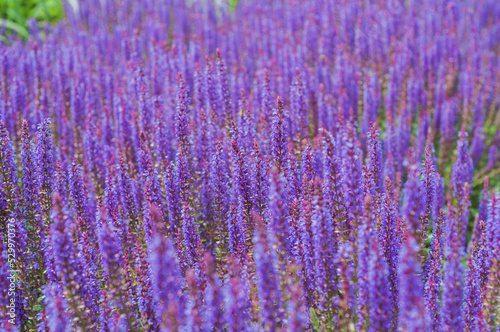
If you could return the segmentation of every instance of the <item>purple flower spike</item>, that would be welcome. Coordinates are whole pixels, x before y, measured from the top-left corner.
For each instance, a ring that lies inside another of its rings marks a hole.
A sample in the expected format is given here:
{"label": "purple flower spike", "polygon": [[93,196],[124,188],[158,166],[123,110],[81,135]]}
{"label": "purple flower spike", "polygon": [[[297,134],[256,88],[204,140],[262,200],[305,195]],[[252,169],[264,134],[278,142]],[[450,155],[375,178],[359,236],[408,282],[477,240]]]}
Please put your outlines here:
{"label": "purple flower spike", "polygon": [[138,323],[132,307],[126,287],[124,276],[124,262],[122,250],[116,231],[112,229],[107,224],[103,224],[99,230],[98,237],[101,261],[107,282],[111,285],[110,290],[111,304],[114,310],[118,311],[123,319],[120,323],[121,328],[136,329]]}
{"label": "purple flower spike", "polygon": [[247,331],[248,329],[248,319],[250,318],[249,285],[248,275],[246,270],[242,269],[237,260],[233,258],[229,258],[229,267],[230,274],[228,282],[225,289],[225,313],[228,331],[232,332]]}
{"label": "purple flower spike", "polygon": [[357,314],[358,320],[357,329],[361,329],[369,326],[369,316],[370,283],[369,279],[370,273],[370,238],[374,236],[373,223],[374,218],[372,214],[373,209],[372,204],[373,200],[370,193],[365,197],[364,208],[364,213],[361,222],[358,226],[357,237],[357,258],[358,262],[357,273]]}
{"label": "purple flower spike", "polygon": [[179,75],[178,80],[179,85],[178,90],[177,105],[175,117],[175,132],[178,146],[188,150],[190,145],[189,118],[189,110],[188,112],[189,99],[185,81],[182,75]]}
{"label": "purple flower spike", "polygon": [[339,238],[335,231],[337,228],[335,224],[336,220],[319,196],[315,196],[312,201],[313,209],[311,219],[312,242],[316,288],[319,293],[318,306],[324,313],[328,321],[333,321],[334,325],[336,319],[332,317],[337,308],[339,298],[337,297],[338,289],[337,255]]}
{"label": "purple flower spike", "polygon": [[154,304],[155,302],[155,315],[159,322],[161,329],[174,330],[180,326],[183,309],[181,298],[181,273],[175,250],[170,240],[159,233],[154,233],[149,255],[151,285],[152,285]]}
{"label": "purple flower spike", "polygon": [[466,230],[468,222],[470,201],[469,197],[472,192],[473,176],[473,163],[468,150],[467,134],[462,131],[459,135],[459,140],[457,144],[457,159],[453,166],[451,177],[451,182],[454,196],[457,200],[456,219],[459,234],[458,235],[458,240],[465,246],[466,234]]}
{"label": "purple flower spike", "polygon": [[213,206],[215,222],[219,224],[222,222],[227,210],[227,200],[229,181],[228,171],[225,158],[224,160],[224,150],[221,142],[216,142],[214,153],[211,157],[210,166],[210,177],[209,179],[213,197]]}
{"label": "purple flower spike", "polygon": [[234,135],[231,141],[231,166],[233,186],[237,199],[244,209],[244,214],[246,227],[250,227],[250,212],[253,207],[253,196],[249,171],[249,168],[246,155],[238,142],[239,135],[239,131],[235,130],[233,134]]}
{"label": "purple flower spike", "polygon": [[199,235],[198,224],[193,218],[192,211],[188,203],[184,202],[182,205],[182,210],[181,217],[182,227],[183,265],[187,268],[193,268],[195,271],[197,277],[201,277],[201,273],[199,261],[202,258],[198,256],[198,251],[201,245],[201,240]]}
{"label": "purple flower spike", "polygon": [[218,80],[217,84],[218,88],[217,90],[219,98],[219,102],[220,114],[221,119],[224,119],[231,115],[232,115],[232,108],[228,81],[226,69],[226,66],[219,49],[216,49],[216,63]]}
{"label": "purple flower spike", "polygon": [[[463,267],[460,261],[461,257],[457,249],[447,249],[452,251],[446,256],[446,263],[444,267],[444,271],[442,297],[442,327],[444,330],[455,331],[463,330],[463,325],[462,310],[461,306],[463,297]],[[456,236],[455,237],[455,241],[457,241]]]}
{"label": "purple flower spike", "polygon": [[70,317],[67,312],[69,307],[66,299],[62,295],[62,291],[54,284],[50,284],[45,287],[44,292],[47,314],[48,312],[48,327],[49,331],[62,331],[71,330],[71,321]]}
{"label": "purple flower spike", "polygon": [[289,136],[288,127],[288,115],[284,108],[284,103],[282,98],[278,96],[277,101],[277,108],[273,112],[272,119],[272,136],[271,151],[273,164],[277,168],[279,172],[283,172],[288,164],[287,160],[288,156],[288,134]]}
{"label": "purple flower spike", "polygon": [[476,269],[475,262],[469,257],[465,277],[465,281],[463,297],[463,327],[465,331],[480,331],[479,327],[480,319],[479,315],[482,311],[480,289],[480,281],[478,277],[478,272]]}
{"label": "purple flower spike", "polygon": [[349,238],[352,230],[352,226],[347,215],[347,209],[344,202],[346,201],[342,190],[341,163],[337,154],[338,153],[333,136],[329,132],[323,131],[319,133],[323,134],[323,153],[324,175],[323,189],[325,205],[325,208],[332,218],[332,222],[338,220],[342,220],[341,224],[336,226],[340,228],[343,234],[342,235]]}
{"label": "purple flower spike", "polygon": [[[386,178],[386,194],[383,195],[382,200],[382,211],[380,220],[377,223],[379,243],[387,264],[389,288],[391,295],[391,302],[393,314],[396,315],[398,308],[398,290],[397,273],[398,259],[401,240],[401,237],[398,231],[398,215],[393,194],[393,187],[389,178]],[[393,326],[396,326],[396,318],[395,316]]]}
{"label": "purple flower spike", "polygon": [[436,332],[441,331],[441,325],[442,311],[440,303],[441,286],[443,271],[443,248],[444,216],[444,211],[441,209],[438,214],[438,217],[434,224],[434,233],[431,244],[431,249],[429,252],[429,257],[426,264],[425,277],[424,296],[426,312],[426,330]]}
{"label": "purple flower spike", "polygon": [[225,321],[224,302],[222,290],[222,284],[215,268],[214,258],[209,254],[205,252],[204,259],[206,269],[205,273],[207,277],[207,286],[205,290],[204,297],[206,307],[204,314],[204,330],[208,331],[217,330],[222,330],[226,323]]}
{"label": "purple flower spike", "polygon": [[260,306],[259,318],[265,329],[274,330],[282,323],[283,317],[283,308],[279,274],[277,256],[275,245],[274,233],[266,231],[262,218],[254,213],[254,218],[256,221],[256,229],[254,239],[255,246],[254,255],[257,281],[257,289]]}
{"label": "purple flower spike", "polygon": [[406,331],[412,331],[416,332],[425,330],[425,325],[424,321],[425,313],[422,290],[423,288],[419,275],[421,271],[420,265],[417,257],[418,247],[416,240],[408,233],[402,244],[399,256],[398,278],[399,294],[398,317],[399,329]]}
{"label": "purple flower spike", "polygon": [[39,190],[42,195],[42,202],[44,210],[50,209],[51,197],[54,172],[54,162],[53,147],[50,127],[51,123],[50,118],[46,118],[42,123],[38,125],[38,130],[36,136],[36,162],[38,185]]}
{"label": "purple flower spike", "polygon": [[292,84],[291,89],[291,100],[292,116],[291,118],[292,122],[291,124],[293,136],[297,135],[297,134],[304,138],[308,136],[308,109],[306,105],[306,100],[305,91],[302,79],[301,71],[296,67],[296,77]]}
{"label": "purple flower spike", "polygon": [[12,206],[14,203],[14,199],[18,182],[16,170],[15,157],[9,133],[6,128],[4,121],[0,118],[0,174],[1,188],[8,199],[7,203]]}
{"label": "purple flower spike", "polygon": [[291,253],[292,245],[297,240],[292,237],[293,232],[289,220],[289,212],[287,204],[287,194],[285,186],[286,182],[283,176],[275,170],[272,170],[270,176],[269,203],[267,214],[267,218],[270,228],[276,237],[278,247],[276,248],[280,251]]}
{"label": "purple flower spike", "polygon": [[369,331],[389,331],[391,328],[393,317],[393,308],[392,298],[390,295],[389,271],[387,263],[379,247],[378,241],[373,237],[370,242],[369,280],[369,287],[370,291],[369,296],[369,318],[370,320]]}
{"label": "purple flower spike", "polygon": [[380,134],[375,124],[370,124],[370,131],[368,135],[368,153],[366,170],[365,191],[367,193],[371,193],[373,197],[377,192],[382,193],[382,185],[383,181],[382,176],[382,147],[381,142],[379,138]]}
{"label": "purple flower spike", "polygon": [[22,182],[24,205],[25,208],[23,212],[28,222],[33,223],[33,219],[38,210],[38,181],[35,166],[34,144],[31,140],[28,130],[28,124],[26,120],[23,120],[22,124],[21,147],[22,173]]}
{"label": "purple flower spike", "polygon": [[67,296],[71,299],[72,309],[71,313],[79,319],[78,325],[82,328],[85,326],[93,326],[93,322],[89,318],[90,315],[87,308],[91,308],[90,300],[87,281],[83,273],[81,266],[81,261],[78,257],[78,252],[72,239],[76,232],[76,226],[67,208],[63,204],[62,200],[58,193],[53,193],[53,206],[52,217],[54,222],[51,226],[51,245],[54,255],[54,267],[57,278],[61,283],[68,295]]}
{"label": "purple flower spike", "polygon": [[422,183],[425,196],[424,210],[422,218],[422,229],[424,232],[428,232],[431,223],[431,219],[433,215],[436,208],[436,186],[437,188],[436,179],[436,172],[432,158],[432,148],[428,145],[425,150],[425,159],[423,163],[423,179]]}
{"label": "purple flower spike", "polygon": [[342,158],[342,178],[343,190],[347,208],[347,212],[349,220],[353,228],[356,218],[362,215],[363,201],[362,176],[362,156],[356,134],[355,126],[349,123],[348,123],[342,134],[341,140]]}
{"label": "purple flower spike", "polygon": [[254,201],[254,205],[256,210],[259,214],[263,215],[266,209],[268,204],[269,186],[268,180],[269,172],[269,164],[266,157],[265,158],[259,150],[259,145],[255,141],[253,145],[252,156],[254,159],[251,169],[251,173],[253,181]]}
{"label": "purple flower spike", "polygon": [[242,204],[234,203],[230,206],[228,213],[227,220],[227,231],[229,239],[229,251],[234,255],[238,256],[241,261],[246,253],[247,249],[245,245],[246,239],[246,234],[244,224],[244,218]]}

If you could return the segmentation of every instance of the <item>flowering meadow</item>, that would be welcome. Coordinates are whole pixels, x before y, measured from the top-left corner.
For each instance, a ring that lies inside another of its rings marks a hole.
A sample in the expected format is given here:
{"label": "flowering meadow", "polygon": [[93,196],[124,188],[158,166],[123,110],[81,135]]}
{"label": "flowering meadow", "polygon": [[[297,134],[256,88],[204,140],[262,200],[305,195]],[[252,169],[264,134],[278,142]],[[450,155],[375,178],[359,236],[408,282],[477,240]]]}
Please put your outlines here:
{"label": "flowering meadow", "polygon": [[66,18],[56,26],[30,24],[30,37],[25,41],[11,33],[0,47],[0,331],[498,331],[500,320],[500,64],[500,3],[496,0],[406,0],[240,0],[235,8],[210,1],[158,0],[80,0],[77,11],[65,3]]}

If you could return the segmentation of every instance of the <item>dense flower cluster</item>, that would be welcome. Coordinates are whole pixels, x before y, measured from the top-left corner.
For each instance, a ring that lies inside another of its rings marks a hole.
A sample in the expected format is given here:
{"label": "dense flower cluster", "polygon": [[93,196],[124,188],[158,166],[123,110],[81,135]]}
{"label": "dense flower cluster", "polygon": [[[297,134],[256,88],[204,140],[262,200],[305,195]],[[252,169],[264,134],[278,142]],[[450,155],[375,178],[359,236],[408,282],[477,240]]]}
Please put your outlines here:
{"label": "dense flower cluster", "polygon": [[[241,0],[235,9],[209,1],[164,0],[118,1],[81,0],[76,12],[69,7],[63,23],[42,29],[23,42],[12,37],[0,46],[0,289],[1,330],[82,331],[327,331],[496,331],[500,322],[500,130],[499,86],[500,5],[499,1],[421,1]],[[6,220],[14,218],[16,225],[16,270],[20,271],[14,297],[9,296],[8,235]],[[6,315],[11,299],[15,305],[15,322]]]}

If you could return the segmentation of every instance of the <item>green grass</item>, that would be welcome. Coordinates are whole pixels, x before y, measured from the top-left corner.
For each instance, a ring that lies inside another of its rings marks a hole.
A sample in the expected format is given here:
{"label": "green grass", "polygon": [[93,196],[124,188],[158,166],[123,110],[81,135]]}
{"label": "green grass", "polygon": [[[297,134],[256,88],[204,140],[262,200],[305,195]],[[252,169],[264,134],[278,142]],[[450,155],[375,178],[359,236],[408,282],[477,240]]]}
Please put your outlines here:
{"label": "green grass", "polygon": [[2,29],[0,37],[3,41],[7,41],[7,36],[13,33],[16,34],[25,40],[28,36],[28,30],[27,23],[29,18],[35,18],[39,23],[47,21],[53,23],[57,22],[59,20],[64,16],[62,0],[0,0],[0,29]]}

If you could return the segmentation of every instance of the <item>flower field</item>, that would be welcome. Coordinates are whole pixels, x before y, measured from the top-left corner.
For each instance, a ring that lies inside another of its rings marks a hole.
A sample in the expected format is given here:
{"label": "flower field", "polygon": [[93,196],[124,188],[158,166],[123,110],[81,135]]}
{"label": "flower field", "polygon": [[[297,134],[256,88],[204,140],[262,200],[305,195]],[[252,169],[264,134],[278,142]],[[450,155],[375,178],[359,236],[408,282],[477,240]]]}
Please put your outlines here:
{"label": "flower field", "polygon": [[236,6],[199,0],[79,0],[77,10],[65,3],[65,19],[56,25],[29,24],[29,36],[11,34],[0,41],[0,331],[498,331],[500,315],[500,3],[496,0],[407,1],[393,0],[240,0]]}

